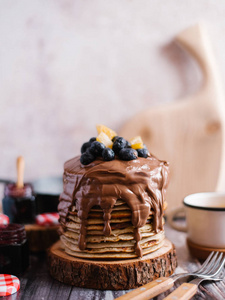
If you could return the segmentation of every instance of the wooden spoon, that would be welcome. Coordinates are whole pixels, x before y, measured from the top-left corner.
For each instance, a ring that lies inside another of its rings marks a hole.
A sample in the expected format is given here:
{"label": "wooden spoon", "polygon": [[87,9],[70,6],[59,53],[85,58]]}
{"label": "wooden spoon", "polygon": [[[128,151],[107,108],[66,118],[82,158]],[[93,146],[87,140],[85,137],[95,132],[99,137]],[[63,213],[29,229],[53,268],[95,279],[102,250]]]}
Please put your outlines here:
{"label": "wooden spoon", "polygon": [[24,186],[24,169],[25,165],[24,158],[21,156],[20,155],[17,159],[17,181],[16,186],[19,188],[23,188]]}

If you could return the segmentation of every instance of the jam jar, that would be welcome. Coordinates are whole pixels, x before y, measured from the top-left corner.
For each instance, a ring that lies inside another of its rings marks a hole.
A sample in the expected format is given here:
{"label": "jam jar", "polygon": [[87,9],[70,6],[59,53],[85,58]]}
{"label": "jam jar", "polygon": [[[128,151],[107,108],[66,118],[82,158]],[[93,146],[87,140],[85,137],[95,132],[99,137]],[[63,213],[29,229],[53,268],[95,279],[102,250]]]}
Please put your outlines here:
{"label": "jam jar", "polygon": [[27,224],[34,223],[35,219],[35,198],[33,194],[33,189],[31,184],[25,183],[23,187],[19,187],[14,183],[9,183],[5,185],[4,193],[4,197],[2,201],[3,210],[4,214],[8,215],[11,224],[12,223]]}
{"label": "jam jar", "polygon": [[5,274],[9,274],[18,275],[25,271],[29,264],[29,249],[24,226],[20,224],[9,224],[7,225],[0,225],[0,273]]}

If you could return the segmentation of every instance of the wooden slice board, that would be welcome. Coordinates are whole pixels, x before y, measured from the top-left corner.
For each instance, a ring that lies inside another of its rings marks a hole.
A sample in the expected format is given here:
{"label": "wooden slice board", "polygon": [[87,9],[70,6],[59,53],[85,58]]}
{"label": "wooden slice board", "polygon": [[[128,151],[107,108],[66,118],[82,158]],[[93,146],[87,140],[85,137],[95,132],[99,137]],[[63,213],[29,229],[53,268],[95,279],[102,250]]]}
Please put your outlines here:
{"label": "wooden slice board", "polygon": [[124,260],[104,261],[81,259],[66,254],[63,249],[62,244],[60,241],[54,244],[48,251],[48,263],[49,271],[52,277],[64,283],[79,287],[104,290],[117,290],[132,289],[147,283],[161,276],[169,276],[174,272],[177,265],[176,251],[174,245],[166,238],[163,247],[156,251],[141,258]]}
{"label": "wooden slice board", "polygon": [[195,59],[202,71],[203,77],[202,85],[197,93],[191,96],[167,105],[147,109],[134,116],[128,121],[124,125],[118,133],[128,139],[137,135],[141,135],[150,152],[157,156],[159,159],[166,160],[170,163],[171,178],[166,197],[169,205],[169,209],[176,207],[182,202],[184,197],[192,193],[219,190],[223,190],[225,181],[225,172],[224,161],[225,155],[224,142],[225,122],[224,103],[224,99],[222,87],[208,38],[204,29],[200,24],[187,29],[179,34],[174,40]]}
{"label": "wooden slice board", "polygon": [[29,248],[31,252],[38,252],[45,251],[53,244],[59,239],[58,228],[59,230],[59,225],[51,226],[42,226],[34,224],[29,224],[25,225],[25,227],[26,232],[28,241],[29,243]]}
{"label": "wooden slice board", "polygon": [[225,253],[225,249],[221,248],[211,248],[199,245],[196,244],[192,242],[188,239],[187,240],[187,244],[190,252],[192,256],[193,256],[201,260],[205,260],[211,252],[216,251],[222,252]]}

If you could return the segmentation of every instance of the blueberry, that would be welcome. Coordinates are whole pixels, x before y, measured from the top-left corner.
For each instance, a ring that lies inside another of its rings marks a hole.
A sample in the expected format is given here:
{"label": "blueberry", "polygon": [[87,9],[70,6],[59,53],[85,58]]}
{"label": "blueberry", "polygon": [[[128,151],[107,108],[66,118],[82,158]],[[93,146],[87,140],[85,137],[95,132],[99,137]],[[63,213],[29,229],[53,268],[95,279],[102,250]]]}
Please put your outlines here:
{"label": "blueberry", "polygon": [[117,137],[114,142],[113,144],[113,148],[112,148],[116,155],[117,154],[119,153],[121,149],[125,148],[127,144],[127,141],[123,138],[121,137]]}
{"label": "blueberry", "polygon": [[112,139],[113,144],[114,142],[119,136],[114,136]]}
{"label": "blueberry", "polygon": [[131,160],[137,159],[138,155],[137,151],[135,149],[129,148],[124,148],[120,150],[119,154],[119,158],[122,160],[128,161]]}
{"label": "blueberry", "polygon": [[105,145],[104,144],[97,141],[93,141],[91,144],[90,148],[89,149],[89,150],[91,153],[92,154],[95,156],[100,156],[102,155],[102,151],[105,149]]}
{"label": "blueberry", "polygon": [[149,156],[149,152],[147,148],[140,148],[142,149],[137,149],[138,155],[140,157],[148,158],[147,157]]}
{"label": "blueberry", "polygon": [[91,143],[95,141],[96,141],[96,137],[91,137],[93,138],[90,138],[89,142]]}
{"label": "blueberry", "polygon": [[105,148],[102,152],[102,156],[105,161],[110,161],[114,159],[115,158],[115,154],[113,150],[109,148]]}
{"label": "blueberry", "polygon": [[83,144],[81,148],[81,152],[82,154],[90,147],[91,143],[89,142],[87,142]]}
{"label": "blueberry", "polygon": [[126,148],[131,148],[131,143],[128,141],[127,140]]}
{"label": "blueberry", "polygon": [[93,155],[87,150],[87,151],[82,154],[80,158],[80,162],[84,165],[87,165],[95,160],[95,156]]}

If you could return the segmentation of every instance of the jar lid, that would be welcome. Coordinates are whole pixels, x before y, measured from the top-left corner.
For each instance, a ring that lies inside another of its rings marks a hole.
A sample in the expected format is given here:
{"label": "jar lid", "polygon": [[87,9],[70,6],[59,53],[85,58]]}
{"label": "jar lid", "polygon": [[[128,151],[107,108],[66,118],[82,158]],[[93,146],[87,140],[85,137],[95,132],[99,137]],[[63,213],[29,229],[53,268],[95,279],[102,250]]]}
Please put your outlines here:
{"label": "jar lid", "polygon": [[36,224],[44,226],[49,226],[58,225],[59,223],[59,214],[55,212],[56,213],[48,213],[40,214],[36,216],[36,221],[35,219]]}
{"label": "jar lid", "polygon": [[0,213],[0,225],[5,225],[9,224],[9,217],[7,215]]}
{"label": "jar lid", "polygon": [[17,292],[20,288],[20,281],[16,276],[7,274],[0,274],[0,296],[8,296],[13,294]]}

